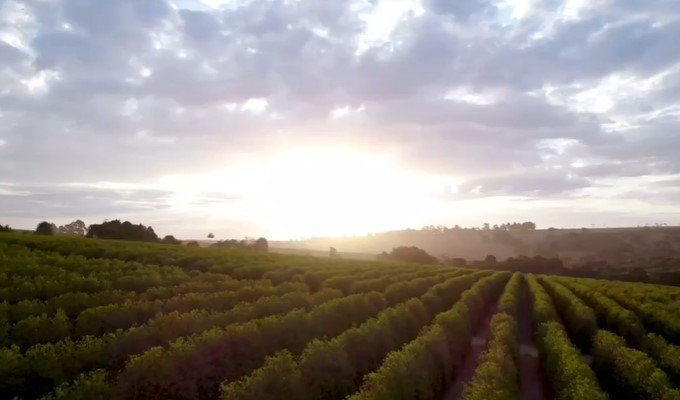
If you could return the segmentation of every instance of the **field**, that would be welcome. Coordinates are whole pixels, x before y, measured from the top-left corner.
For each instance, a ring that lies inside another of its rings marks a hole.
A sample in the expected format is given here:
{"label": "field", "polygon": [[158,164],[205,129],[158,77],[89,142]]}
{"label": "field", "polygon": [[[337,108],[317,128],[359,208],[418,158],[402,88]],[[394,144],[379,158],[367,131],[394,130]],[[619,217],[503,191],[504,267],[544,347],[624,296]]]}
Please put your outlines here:
{"label": "field", "polygon": [[0,234],[0,398],[43,399],[387,399],[680,399],[680,287],[372,261],[321,258],[231,250],[18,234]]}

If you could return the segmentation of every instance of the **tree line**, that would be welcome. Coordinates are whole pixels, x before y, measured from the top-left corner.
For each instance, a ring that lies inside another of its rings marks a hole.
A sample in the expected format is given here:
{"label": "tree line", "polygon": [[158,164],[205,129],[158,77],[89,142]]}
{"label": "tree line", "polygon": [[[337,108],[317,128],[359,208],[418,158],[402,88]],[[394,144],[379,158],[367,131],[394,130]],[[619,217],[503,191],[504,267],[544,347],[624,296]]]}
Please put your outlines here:
{"label": "tree line", "polygon": [[[117,219],[87,226],[82,220],[78,219],[70,223],[59,226],[51,222],[43,221],[36,226],[34,234],[47,236],[62,235],[80,236],[88,238],[107,239],[162,243],[167,244],[180,245],[184,242],[171,235],[167,235],[162,238],[159,237],[151,226],[147,226]],[[268,242],[266,238],[261,237],[257,239],[247,238],[243,240],[228,239],[214,243],[210,247],[217,247],[268,251]],[[15,231],[8,225],[0,225],[0,232],[11,232]],[[185,243],[190,247],[199,247],[198,242],[192,240]],[[210,233],[208,238],[214,238],[214,234]]]}
{"label": "tree line", "polygon": [[527,221],[523,222],[509,222],[498,225],[497,223],[492,225],[487,222],[483,223],[481,228],[475,227],[468,228],[455,225],[452,227],[441,225],[436,226],[432,225],[422,227],[420,230],[426,232],[432,232],[445,233],[453,231],[474,230],[482,230],[489,231],[487,230],[506,231],[532,231],[536,229],[536,224],[531,221]]}

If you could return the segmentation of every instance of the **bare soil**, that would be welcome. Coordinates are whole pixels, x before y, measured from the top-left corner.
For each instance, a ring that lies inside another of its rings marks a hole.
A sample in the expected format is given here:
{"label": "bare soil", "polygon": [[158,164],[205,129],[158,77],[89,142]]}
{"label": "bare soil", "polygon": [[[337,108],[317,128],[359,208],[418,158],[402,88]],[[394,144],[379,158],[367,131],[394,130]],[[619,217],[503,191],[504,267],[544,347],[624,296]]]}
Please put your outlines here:
{"label": "bare soil", "polygon": [[552,398],[547,382],[541,371],[538,349],[534,341],[532,321],[531,313],[532,309],[531,301],[527,285],[524,281],[520,291],[518,318],[519,338],[520,347],[518,363],[520,382],[521,398],[524,400],[544,400]]}
{"label": "bare soil", "polygon": [[482,354],[486,348],[490,334],[490,322],[497,309],[497,304],[495,300],[484,310],[484,315],[476,329],[475,334],[471,341],[469,350],[467,351],[462,364],[456,374],[455,379],[441,400],[457,400],[461,399],[463,390],[466,384],[471,380],[478,365]]}

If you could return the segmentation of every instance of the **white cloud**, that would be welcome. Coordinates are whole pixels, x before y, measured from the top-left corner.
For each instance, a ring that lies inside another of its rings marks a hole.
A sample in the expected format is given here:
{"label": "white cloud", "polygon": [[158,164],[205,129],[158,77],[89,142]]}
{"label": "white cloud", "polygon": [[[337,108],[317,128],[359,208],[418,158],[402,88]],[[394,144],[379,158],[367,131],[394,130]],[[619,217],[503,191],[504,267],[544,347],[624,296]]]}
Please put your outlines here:
{"label": "white cloud", "polygon": [[501,6],[509,8],[512,18],[521,19],[527,16],[530,12],[532,8],[533,4],[533,0],[505,0]]}
{"label": "white cloud", "polygon": [[234,3],[234,0],[196,0],[196,1],[214,9],[219,9],[224,7],[230,4]]}
{"label": "white cloud", "polygon": [[360,54],[372,46],[379,45],[389,40],[394,30],[404,18],[415,17],[425,13],[421,0],[378,0],[373,7],[367,7],[365,6],[358,10],[360,19],[365,23],[364,29],[357,39],[357,54]]}
{"label": "white cloud", "polygon": [[34,94],[43,94],[49,90],[49,86],[50,82],[59,79],[59,73],[55,71],[42,70],[34,75],[27,78],[21,80],[21,82],[25,87],[29,93]]}
{"label": "white cloud", "polygon": [[331,118],[335,119],[345,117],[353,114],[362,113],[365,109],[365,105],[362,104],[354,108],[349,105],[341,106],[335,108],[331,110],[330,114]]}
{"label": "white cloud", "polygon": [[31,52],[30,41],[36,29],[36,18],[31,7],[23,2],[12,0],[8,0],[0,3],[0,40],[20,49],[27,52]]}
{"label": "white cloud", "polygon": [[[261,113],[267,109],[269,105],[267,99],[263,98],[252,98],[247,100],[241,105],[240,110],[243,111],[247,111],[252,113],[257,114]],[[228,106],[227,107],[229,110]]]}
{"label": "white cloud", "polygon": [[444,96],[445,99],[450,101],[467,103],[475,105],[487,105],[494,104],[497,100],[497,95],[490,92],[478,92],[466,87],[459,87],[447,91]]}
{"label": "white cloud", "polygon": [[588,0],[566,0],[564,4],[562,14],[563,18],[570,20],[577,20],[581,18],[582,12],[588,8]]}

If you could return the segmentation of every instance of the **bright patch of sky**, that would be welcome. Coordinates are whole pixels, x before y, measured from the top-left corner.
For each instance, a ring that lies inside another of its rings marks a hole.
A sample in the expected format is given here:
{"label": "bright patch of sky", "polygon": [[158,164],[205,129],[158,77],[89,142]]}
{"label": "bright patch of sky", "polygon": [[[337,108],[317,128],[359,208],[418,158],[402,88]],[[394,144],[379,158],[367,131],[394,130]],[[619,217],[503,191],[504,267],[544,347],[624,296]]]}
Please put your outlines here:
{"label": "bright patch of sky", "polygon": [[337,107],[330,111],[330,116],[335,119],[345,117],[349,115],[363,112],[365,110],[365,106],[363,104],[355,108],[348,105]]}
{"label": "bright patch of sky", "polygon": [[445,92],[444,98],[451,101],[467,103],[475,105],[489,105],[495,103],[498,95],[491,92],[478,92],[466,87],[459,87]]}
{"label": "bright patch of sky", "polygon": [[533,0],[505,0],[498,6],[502,9],[509,9],[511,18],[516,19],[521,19],[525,17],[531,10],[533,4]]}
{"label": "bright patch of sky", "polygon": [[251,98],[246,101],[241,105],[240,110],[242,111],[246,111],[250,112],[254,114],[258,114],[264,112],[268,108],[269,104],[266,98]]}
{"label": "bright patch of sky", "polygon": [[365,25],[363,33],[357,39],[357,48],[356,53],[360,54],[369,48],[375,46],[380,45],[389,41],[392,34],[398,25],[406,18],[416,17],[422,14],[424,10],[420,0],[379,0],[375,2],[359,1],[355,7],[359,13],[359,18],[363,21]]}
{"label": "bright patch of sky", "polygon": [[0,41],[3,41],[26,52],[31,52],[30,41],[37,28],[36,25],[36,20],[32,10],[26,3],[14,0],[8,0],[0,3]]}

